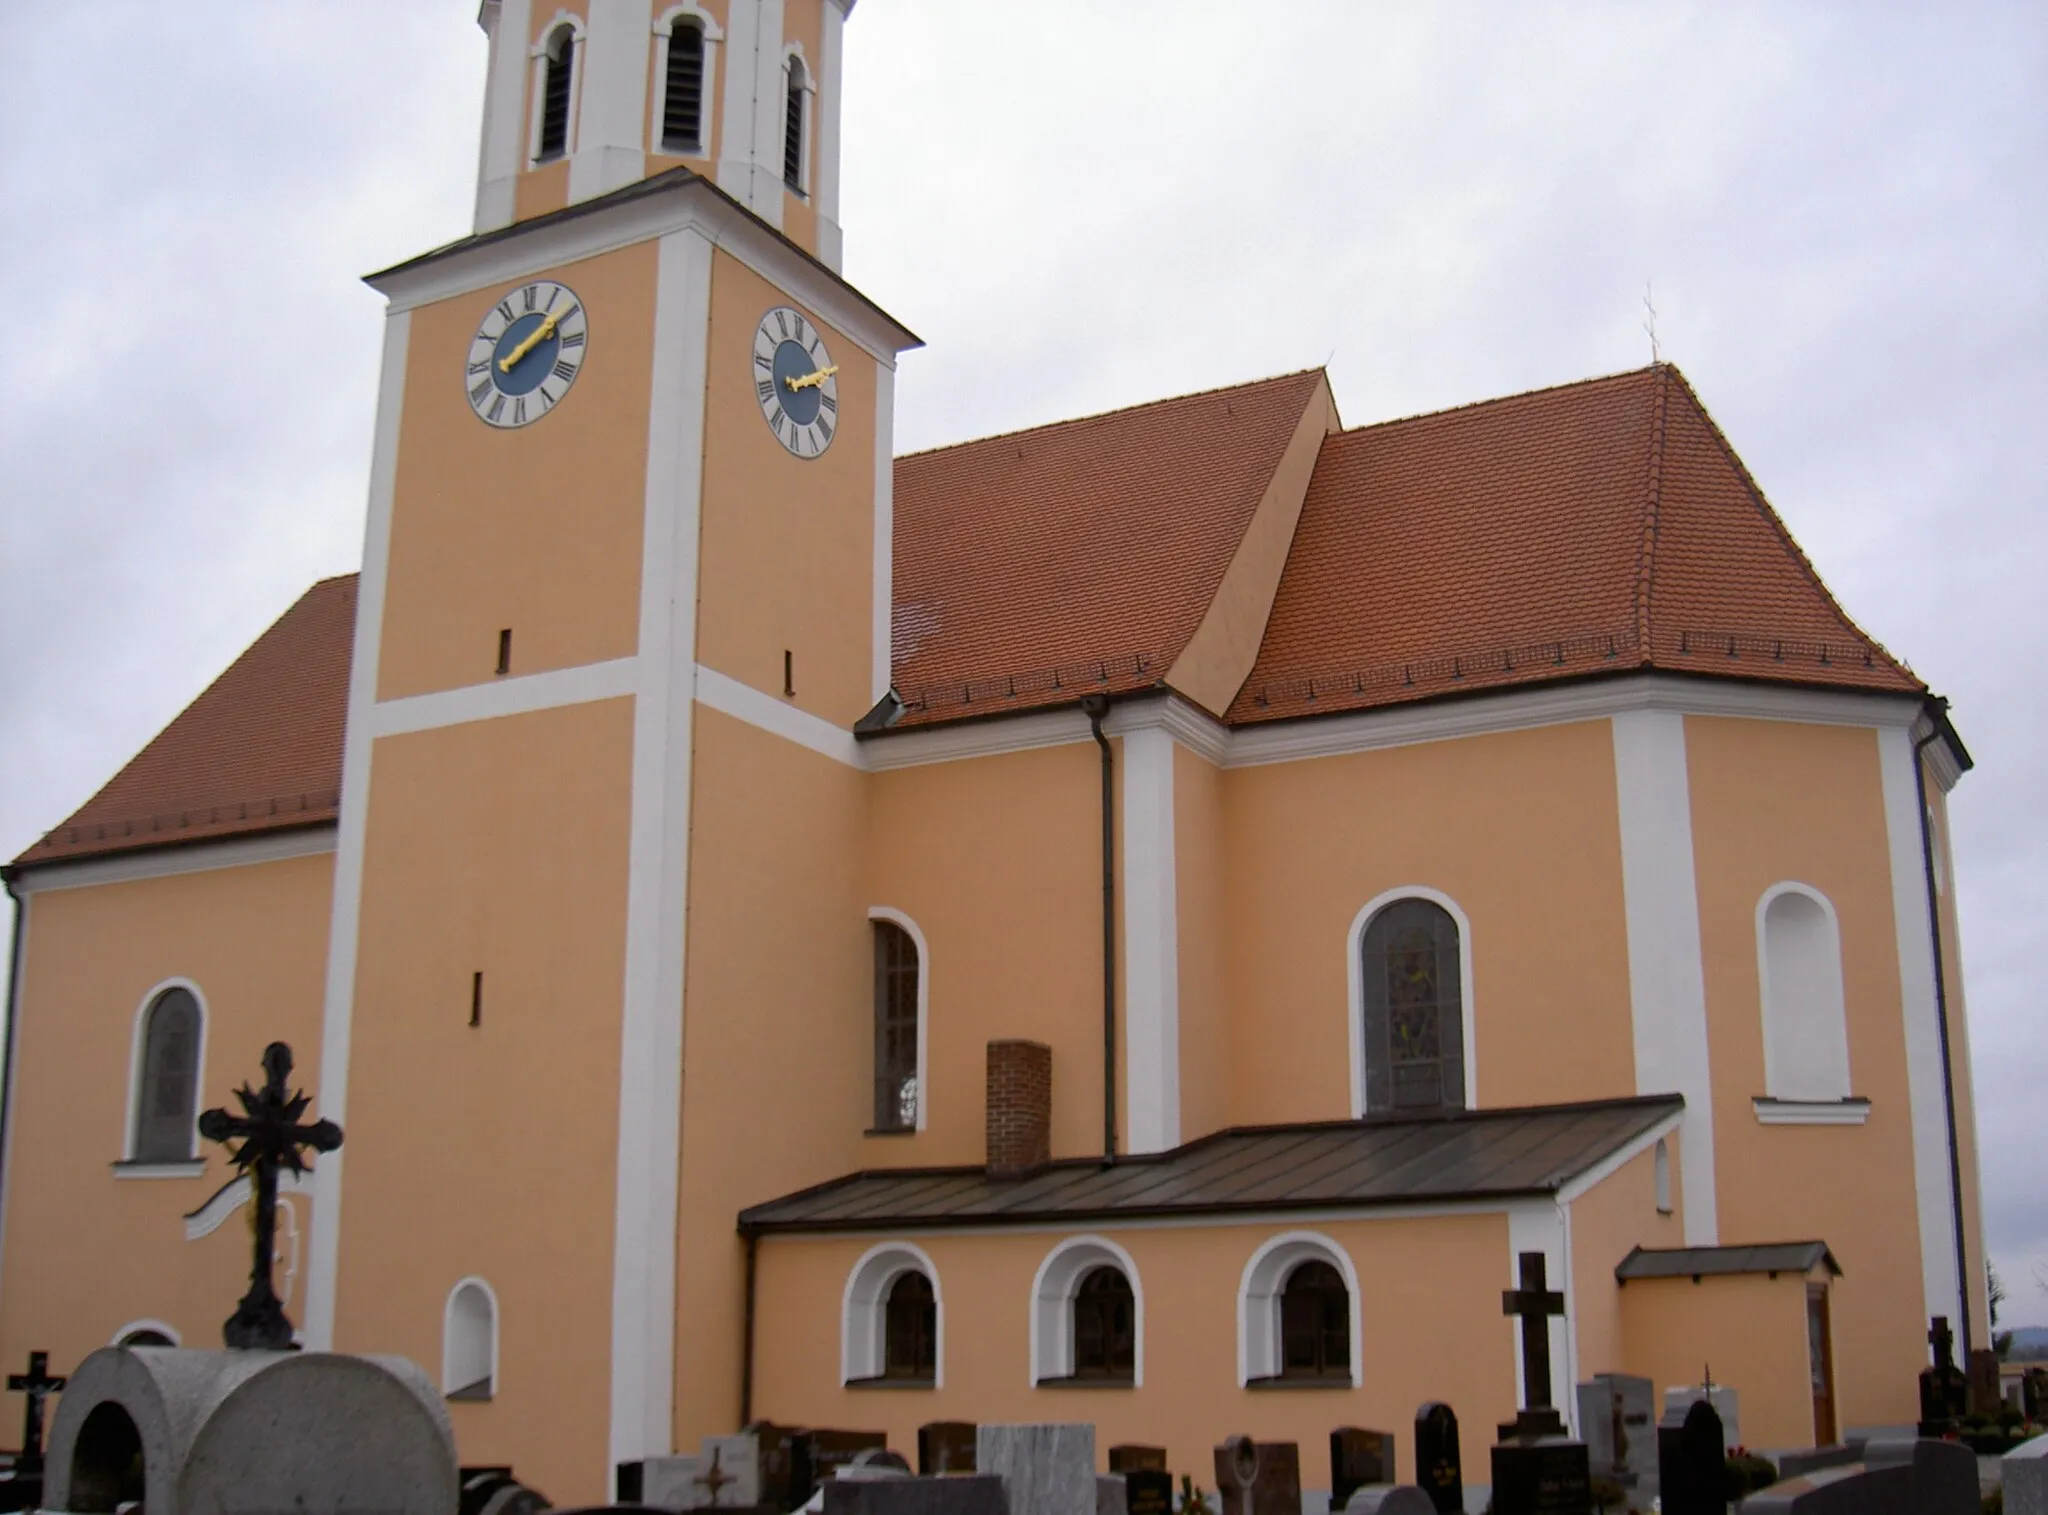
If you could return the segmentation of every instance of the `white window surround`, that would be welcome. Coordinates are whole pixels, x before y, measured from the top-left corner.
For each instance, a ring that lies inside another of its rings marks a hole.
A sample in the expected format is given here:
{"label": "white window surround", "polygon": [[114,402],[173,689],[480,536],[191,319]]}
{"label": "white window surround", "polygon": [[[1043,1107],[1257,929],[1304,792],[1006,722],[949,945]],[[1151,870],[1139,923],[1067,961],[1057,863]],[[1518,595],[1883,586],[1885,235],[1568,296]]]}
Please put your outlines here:
{"label": "white window surround", "polygon": [[1331,1238],[1318,1232],[1290,1231],[1270,1238],[1254,1252],[1243,1270],[1238,1295],[1238,1381],[1241,1388],[1253,1380],[1277,1377],[1281,1371],[1281,1297],[1287,1278],[1304,1262],[1323,1261],[1336,1268],[1346,1285],[1349,1307],[1351,1382],[1354,1388],[1362,1384],[1362,1350],[1359,1282],[1349,1253]]}
{"label": "white window surround", "polygon": [[[1788,879],[1766,888],[1756,905],[1755,922],[1767,1098],[1775,1103],[1830,1104],[1851,1098],[1852,1091],[1839,922],[1832,902],[1814,887]],[[1819,912],[1817,922],[1810,911],[1800,910],[1804,923],[1788,912],[1799,909],[1796,900]]]}
{"label": "white window surround", "polygon": [[1653,1167],[1654,1201],[1658,1213],[1667,1215],[1672,1213],[1673,1207],[1670,1154],[1667,1140],[1659,1139],[1654,1149]]}
{"label": "white window surround", "polygon": [[1074,1301],[1082,1280],[1096,1268],[1106,1266],[1115,1268],[1128,1280],[1133,1298],[1134,1357],[1131,1387],[1142,1387],[1144,1366],[1144,1297],[1138,1270],[1128,1251],[1102,1236],[1088,1235],[1062,1240],[1043,1260],[1034,1279],[1031,1297],[1030,1381],[1033,1387],[1046,1380],[1070,1379],[1075,1372]]}
{"label": "white window surround", "polygon": [[182,1345],[182,1334],[169,1324],[154,1318],[143,1318],[128,1322],[117,1329],[110,1338],[109,1346],[121,1346],[127,1344],[127,1339],[140,1332],[151,1331],[164,1335],[173,1347]]}
{"label": "white window surround", "polygon": [[945,1310],[938,1272],[927,1253],[910,1242],[894,1241],[878,1244],[866,1251],[849,1272],[842,1303],[842,1384],[882,1377],[885,1368],[886,1304],[891,1286],[905,1273],[920,1272],[931,1284],[935,1313],[933,1388],[944,1387]]}
{"label": "white window surround", "polygon": [[[710,154],[715,105],[717,48],[726,36],[710,13],[691,0],[664,9],[653,24],[654,48],[648,151],[659,156],[701,158]],[[677,25],[694,26],[703,37],[700,139],[694,152],[680,153],[663,145],[663,120],[665,112],[670,40]]]}
{"label": "white window surround", "polygon": [[[786,179],[781,179],[782,186],[805,200],[809,198],[814,179],[811,156],[817,105],[817,72],[806,55],[801,43],[792,41],[784,47],[781,75],[783,98],[786,102],[792,67],[802,68],[801,85],[804,93],[799,134],[799,161],[798,184],[792,189]],[[780,179],[787,131],[785,118],[783,132],[778,134],[775,170]]]}
{"label": "white window surround", "polygon": [[1870,1102],[1867,1098],[1851,1097],[1835,1100],[1794,1100],[1758,1096],[1751,1101],[1758,1123],[1768,1125],[1864,1125],[1868,1120]]}
{"label": "white window surround", "polygon": [[1461,998],[1461,1031],[1464,1065],[1465,1109],[1479,1109],[1475,1028],[1475,1000],[1471,921],[1453,897],[1426,885],[1404,885],[1386,891],[1370,899],[1353,918],[1346,937],[1351,1097],[1353,1119],[1366,1115],[1363,938],[1368,925],[1380,911],[1405,899],[1421,899],[1438,905],[1450,915],[1458,930]]}
{"label": "white window surround", "polygon": [[910,938],[916,950],[918,959],[917,996],[916,1111],[914,1130],[921,1132],[926,1129],[930,1104],[928,1084],[928,1039],[931,960],[926,938],[917,924],[908,914],[888,906],[871,906],[868,910],[869,921],[887,921],[903,929]]}
{"label": "white window surround", "polygon": [[[197,1147],[196,1117],[203,1098],[210,1013],[206,998],[196,983],[182,976],[162,980],[145,993],[135,1011],[131,1033],[131,1047],[121,1164],[115,1171],[123,1177],[187,1177],[202,1171],[205,1163]],[[199,1035],[195,1061],[193,1126],[187,1161],[141,1164],[134,1162],[140,1110],[141,1083],[144,1071],[146,1027],[150,1011],[159,997],[172,989],[184,989],[192,995],[199,1013]]]}
{"label": "white window surround", "polygon": [[541,167],[540,150],[547,66],[557,39],[565,28],[571,35],[574,45],[563,150],[558,158],[550,158],[548,162],[565,161],[574,156],[577,146],[577,121],[585,69],[583,63],[587,32],[581,18],[565,9],[558,11],[540,31],[530,51],[532,60],[529,96],[526,168]]}
{"label": "white window surround", "polygon": [[[498,1384],[500,1311],[497,1296],[487,1280],[471,1274],[453,1285],[444,1304],[442,1378],[441,1387],[444,1397],[482,1381],[488,1385],[481,1399],[493,1398]],[[480,1319],[474,1307],[479,1300],[484,1308]]]}

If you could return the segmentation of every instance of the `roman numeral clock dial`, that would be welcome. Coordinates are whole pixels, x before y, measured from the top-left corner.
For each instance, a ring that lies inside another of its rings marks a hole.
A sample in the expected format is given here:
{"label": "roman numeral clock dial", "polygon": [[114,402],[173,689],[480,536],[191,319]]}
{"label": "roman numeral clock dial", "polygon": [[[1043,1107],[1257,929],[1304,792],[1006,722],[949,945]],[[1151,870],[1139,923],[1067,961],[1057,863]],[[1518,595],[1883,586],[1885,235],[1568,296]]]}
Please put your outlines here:
{"label": "roman numeral clock dial", "polygon": [[837,370],[817,329],[799,312],[786,306],[769,310],[758,325],[751,352],[751,379],[763,414],[780,445],[799,458],[814,459],[830,446],[838,424]]}
{"label": "roman numeral clock dial", "polygon": [[467,355],[464,381],[471,407],[478,417],[494,427],[511,428],[527,425],[549,413],[562,400],[578,374],[587,349],[588,323],[582,303],[567,287],[551,281],[534,281],[508,294],[487,313],[476,332]]}

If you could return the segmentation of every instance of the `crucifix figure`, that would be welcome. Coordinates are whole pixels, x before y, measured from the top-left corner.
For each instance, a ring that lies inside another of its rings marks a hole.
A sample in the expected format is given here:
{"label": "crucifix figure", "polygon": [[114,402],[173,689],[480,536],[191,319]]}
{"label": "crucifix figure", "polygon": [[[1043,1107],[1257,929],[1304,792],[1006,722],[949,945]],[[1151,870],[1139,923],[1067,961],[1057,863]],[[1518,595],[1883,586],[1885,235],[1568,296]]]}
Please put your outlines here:
{"label": "crucifix figure", "polygon": [[307,1126],[298,1122],[311,1100],[306,1094],[288,1092],[286,1081],[294,1064],[289,1046],[275,1041],[266,1048],[262,1061],[268,1078],[259,1091],[244,1085],[235,1091],[245,1114],[235,1117],[222,1107],[204,1111],[198,1119],[199,1133],[208,1140],[225,1144],[241,1141],[230,1153],[231,1163],[245,1171],[253,1169],[255,1251],[249,1289],[223,1327],[225,1344],[232,1349],[294,1350],[293,1328],[272,1285],[278,1170],[284,1166],[299,1174],[305,1171],[300,1148],[329,1153],[342,1145],[343,1133],[335,1123],[324,1119]]}
{"label": "crucifix figure", "polygon": [[52,1376],[47,1372],[48,1354],[44,1351],[30,1351],[27,1373],[9,1375],[6,1384],[8,1391],[23,1393],[26,1397],[21,1449],[16,1462],[16,1477],[18,1481],[31,1476],[39,1476],[43,1467],[42,1446],[44,1399],[48,1394],[63,1390],[68,1380],[62,1376]]}
{"label": "crucifix figure", "polygon": [[1549,1318],[1565,1314],[1564,1294],[1547,1288],[1545,1255],[1539,1252],[1519,1253],[1520,1288],[1503,1291],[1503,1315],[1520,1318],[1525,1404],[1515,1421],[1501,1427],[1501,1439],[1565,1435],[1564,1421],[1551,1404]]}

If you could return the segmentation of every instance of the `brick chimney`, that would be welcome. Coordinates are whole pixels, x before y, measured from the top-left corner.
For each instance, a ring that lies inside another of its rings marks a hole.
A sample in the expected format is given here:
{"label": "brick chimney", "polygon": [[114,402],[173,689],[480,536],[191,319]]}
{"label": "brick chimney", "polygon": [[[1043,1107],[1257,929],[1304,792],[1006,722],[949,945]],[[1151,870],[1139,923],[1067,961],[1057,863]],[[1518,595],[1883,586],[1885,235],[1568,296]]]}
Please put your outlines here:
{"label": "brick chimney", "polygon": [[995,1040],[987,1045],[986,1142],[989,1177],[1016,1177],[1050,1162],[1051,1073],[1052,1055],[1048,1045],[1024,1040]]}

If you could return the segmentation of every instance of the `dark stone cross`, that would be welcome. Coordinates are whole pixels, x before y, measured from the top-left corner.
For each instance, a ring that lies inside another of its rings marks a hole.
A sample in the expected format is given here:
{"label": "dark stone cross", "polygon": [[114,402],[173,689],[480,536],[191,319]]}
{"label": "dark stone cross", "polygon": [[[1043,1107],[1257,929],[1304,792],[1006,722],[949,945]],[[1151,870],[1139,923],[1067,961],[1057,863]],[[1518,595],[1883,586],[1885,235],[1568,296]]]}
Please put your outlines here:
{"label": "dark stone cross", "polygon": [[229,1154],[231,1163],[244,1171],[253,1170],[254,1256],[249,1289],[224,1325],[224,1343],[231,1349],[294,1350],[293,1328],[272,1285],[278,1170],[286,1166],[296,1174],[306,1171],[300,1148],[329,1153],[343,1144],[343,1130],[333,1122],[324,1119],[307,1126],[298,1122],[310,1103],[307,1094],[288,1092],[286,1081],[294,1064],[289,1046],[275,1041],[266,1048],[262,1061],[268,1078],[260,1090],[252,1090],[245,1084],[234,1092],[245,1114],[235,1117],[222,1107],[208,1110],[199,1115],[198,1132],[208,1140],[224,1144],[241,1141]]}
{"label": "dark stone cross", "polygon": [[1933,1350],[1933,1364],[1938,1369],[1950,1369],[1954,1367],[1953,1353],[1954,1337],[1946,1316],[1934,1316],[1927,1338]]}
{"label": "dark stone cross", "polygon": [[39,1475],[43,1469],[42,1447],[44,1400],[47,1395],[62,1390],[68,1381],[64,1376],[51,1376],[47,1370],[48,1352],[32,1351],[29,1356],[27,1373],[8,1375],[6,1386],[9,1391],[23,1393],[26,1397],[21,1448],[15,1467],[17,1480]]}
{"label": "dark stone cross", "polygon": [[1551,1402],[1550,1352],[1548,1319],[1565,1313],[1564,1294],[1547,1288],[1545,1255],[1539,1252],[1519,1253],[1520,1288],[1503,1291],[1503,1315],[1520,1318],[1525,1402],[1515,1421],[1500,1427],[1501,1439],[1563,1436],[1567,1428]]}

